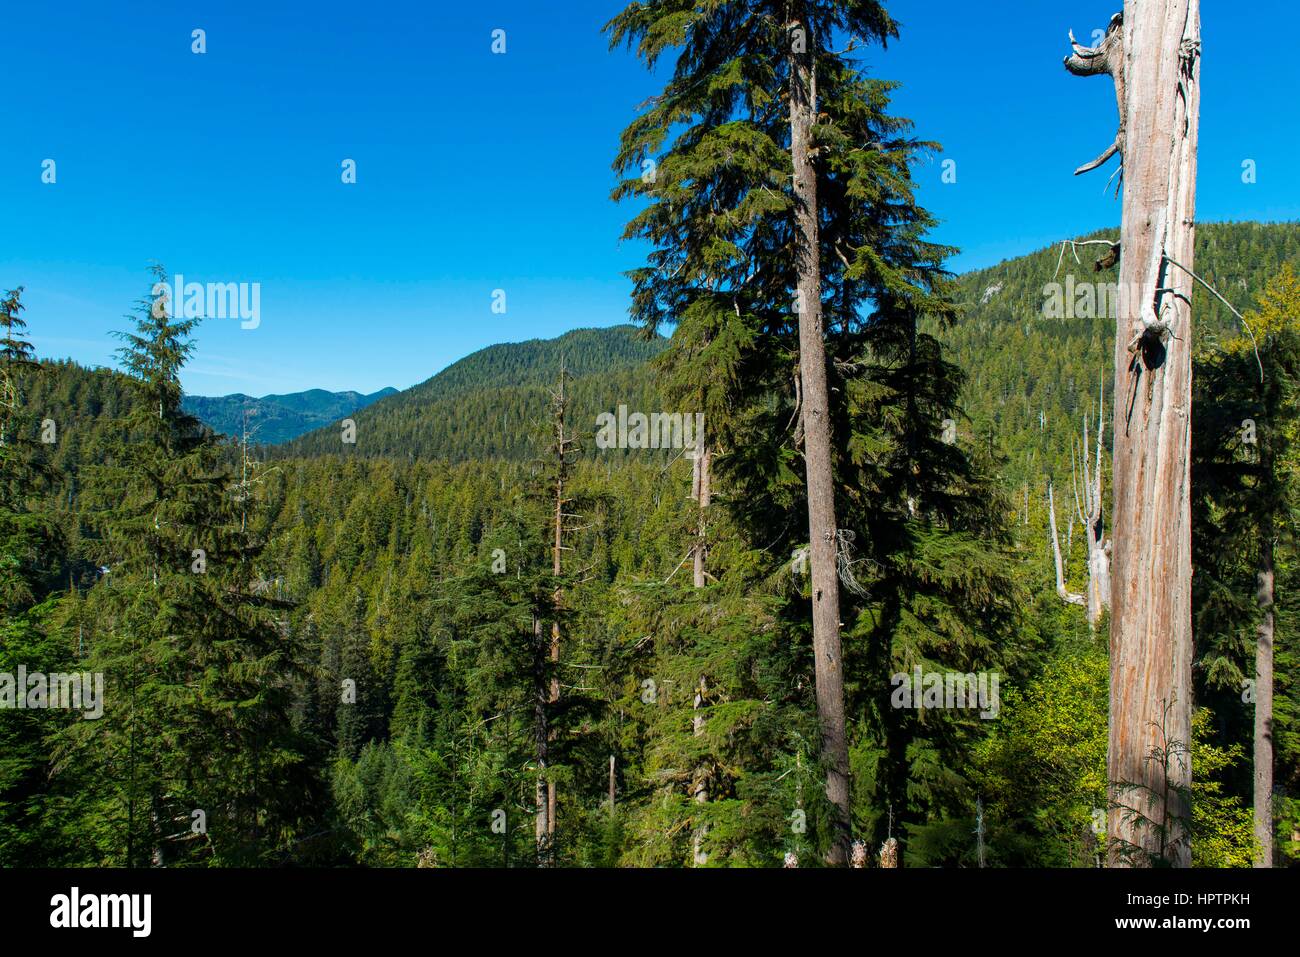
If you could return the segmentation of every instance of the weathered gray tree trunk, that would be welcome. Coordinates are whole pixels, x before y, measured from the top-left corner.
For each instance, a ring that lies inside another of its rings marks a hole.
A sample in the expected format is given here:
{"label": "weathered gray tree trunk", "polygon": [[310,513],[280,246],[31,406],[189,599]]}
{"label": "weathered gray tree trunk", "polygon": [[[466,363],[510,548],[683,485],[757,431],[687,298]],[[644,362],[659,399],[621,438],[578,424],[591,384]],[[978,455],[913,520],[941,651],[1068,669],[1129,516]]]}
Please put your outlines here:
{"label": "weathered gray tree trunk", "polygon": [[1272,807],[1274,750],[1272,737],[1273,707],[1274,577],[1273,524],[1270,514],[1262,523],[1261,554],[1257,576],[1257,602],[1262,614],[1257,633],[1255,672],[1253,797],[1254,801],[1254,831],[1261,853],[1256,862],[1257,867],[1272,868],[1274,859],[1274,831]]}
{"label": "weathered gray tree trunk", "polygon": [[[710,456],[702,435],[697,435],[697,446],[694,452],[693,467],[693,497],[697,506],[697,520],[693,584],[695,588],[703,588],[706,583],[707,530],[706,513],[711,501],[710,474]],[[707,680],[701,675],[693,704],[693,734],[698,737],[703,734],[704,718],[701,712],[707,696]],[[692,832],[692,864],[700,867],[707,863],[707,854],[703,847],[707,832],[707,826],[698,822]],[[707,767],[702,765],[696,769],[693,782],[693,798],[698,806],[708,802]]]}
{"label": "weathered gray tree trunk", "polygon": [[839,608],[837,554],[838,543],[830,435],[828,388],[821,308],[817,183],[811,152],[811,130],[817,109],[813,52],[815,41],[807,23],[791,23],[790,81],[791,147],[796,226],[796,263],[804,449],[809,521],[814,666],[822,761],[826,770],[826,795],[833,809],[832,834],[826,862],[834,866],[847,866],[850,852],[849,770],[844,707]]}
{"label": "weathered gray tree trunk", "polygon": [[[1191,682],[1190,421],[1192,328],[1190,312],[1195,212],[1200,52],[1199,0],[1126,0],[1124,10],[1095,49],[1076,46],[1066,68],[1079,75],[1110,74],[1116,83],[1121,119],[1115,144],[1082,172],[1119,153],[1123,164],[1123,202],[1115,382],[1110,718],[1108,766],[1112,808],[1108,818],[1109,863],[1141,865],[1158,856],[1177,866],[1190,865],[1189,819]],[[1150,760],[1157,751],[1171,752],[1167,760]]]}
{"label": "weathered gray tree trunk", "polygon": [[[698,822],[693,830],[692,841],[692,866],[703,866],[707,864],[708,856],[703,847],[704,840],[707,835],[707,826]],[[704,726],[704,718],[701,712],[707,693],[707,683],[705,678],[701,676],[694,700],[693,733],[697,738],[703,734]],[[703,766],[697,769],[694,782],[694,801],[701,806],[708,802],[707,769]]]}
{"label": "weathered gray tree trunk", "polygon": [[[706,561],[708,554],[708,507],[712,501],[710,478],[711,455],[702,433],[698,433],[695,439],[692,491],[695,501],[695,533],[694,588],[703,588],[707,574]],[[695,867],[704,867],[708,862],[708,855],[705,851],[705,838],[708,834],[707,824],[697,824],[690,838],[690,859]],[[695,737],[705,734],[705,717],[701,713],[709,689],[705,676],[701,675],[698,688],[695,692],[694,715],[692,726]],[[694,791],[695,805],[705,805],[708,801],[708,767],[702,766],[695,769]]]}
{"label": "weathered gray tree trunk", "polygon": [[[696,504],[696,526],[693,550],[693,587],[702,588],[706,585],[707,533],[707,521],[706,512],[711,502],[710,469],[710,455],[702,433],[697,433],[695,447],[692,451],[692,485],[691,498]],[[703,734],[704,718],[701,712],[707,692],[707,679],[701,675],[694,699],[693,734],[698,737]],[[702,847],[707,834],[707,826],[697,822],[692,831],[692,866],[702,866],[707,863],[707,854]],[[695,769],[691,785],[693,798],[698,806],[708,802],[707,778],[709,769],[703,764]]]}
{"label": "weathered gray tree trunk", "polygon": [[1067,603],[1082,606],[1086,603],[1083,595],[1068,591],[1065,580],[1064,569],[1057,528],[1053,486],[1049,480],[1048,489],[1049,519],[1050,537],[1053,549],[1057,593],[1060,598]]}
{"label": "weathered gray tree trunk", "polygon": [[1100,623],[1103,611],[1110,609],[1110,543],[1106,541],[1102,513],[1104,422],[1104,389],[1099,401],[1095,464],[1090,472],[1089,465],[1089,439],[1086,413],[1083,424],[1083,441],[1081,453],[1082,489],[1074,469],[1072,474],[1077,516],[1084,529],[1087,544],[1089,582],[1086,602],[1089,625],[1095,630]]}
{"label": "weathered gray tree trunk", "polygon": [[710,472],[711,456],[702,435],[697,437],[697,447],[694,452],[693,465],[693,490],[692,495],[697,505],[697,516],[696,539],[693,557],[693,584],[695,588],[702,588],[706,585],[707,535],[707,511],[711,502]]}
{"label": "weathered gray tree trunk", "polygon": [[548,724],[549,692],[545,676],[545,661],[546,657],[541,617],[534,614],[532,623],[534,680],[534,744],[537,775],[535,791],[535,841],[539,866],[547,866],[549,855],[549,837],[551,830],[546,778],[549,760],[549,743],[550,737]]}

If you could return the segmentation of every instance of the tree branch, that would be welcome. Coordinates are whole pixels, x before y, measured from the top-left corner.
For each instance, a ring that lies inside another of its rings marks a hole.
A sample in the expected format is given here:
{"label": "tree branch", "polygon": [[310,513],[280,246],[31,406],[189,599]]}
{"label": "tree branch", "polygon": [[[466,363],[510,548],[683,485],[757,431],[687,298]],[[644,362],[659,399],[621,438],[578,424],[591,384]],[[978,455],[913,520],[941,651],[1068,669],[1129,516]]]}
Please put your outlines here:
{"label": "tree branch", "polygon": [[1117,13],[1112,17],[1101,43],[1095,47],[1084,47],[1076,41],[1071,30],[1069,36],[1073,53],[1064,58],[1064,67],[1074,76],[1110,75],[1114,83],[1119,114],[1118,128],[1112,143],[1095,159],[1077,168],[1074,175],[1079,175],[1097,168],[1114,156],[1123,152],[1126,126],[1126,117],[1124,68],[1123,13]]}

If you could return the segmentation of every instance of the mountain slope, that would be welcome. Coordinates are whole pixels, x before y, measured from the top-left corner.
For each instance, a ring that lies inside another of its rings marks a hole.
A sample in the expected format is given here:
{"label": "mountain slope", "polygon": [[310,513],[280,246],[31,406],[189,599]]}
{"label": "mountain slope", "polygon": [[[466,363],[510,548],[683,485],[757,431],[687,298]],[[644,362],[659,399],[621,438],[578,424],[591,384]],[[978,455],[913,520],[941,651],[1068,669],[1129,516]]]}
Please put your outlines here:
{"label": "mountain slope", "polygon": [[[238,435],[242,402],[274,402],[256,437],[274,457],[338,454],[457,462],[481,458],[527,459],[534,453],[533,432],[547,417],[550,395],[562,362],[571,375],[572,424],[590,440],[598,413],[626,403],[631,410],[665,411],[646,361],[663,350],[668,340],[643,340],[630,325],[610,328],[577,330],[556,339],[494,345],[464,358],[419,385],[385,397],[326,393],[320,390],[254,400],[244,396],[188,397],[185,406],[219,431]],[[1051,283],[1115,282],[1115,268],[1096,273],[1091,266],[1101,247],[1080,247],[1079,262],[1052,246],[958,277],[955,288],[962,318],[948,329],[929,328],[946,346],[948,359],[967,373],[959,435],[1000,457],[1007,487],[1018,492],[1027,481],[1039,499],[1049,475],[1068,492],[1071,444],[1078,439],[1084,408],[1095,409],[1100,381],[1105,383],[1107,411],[1112,409],[1114,320],[1110,316],[1046,318],[1044,289]],[[1204,223],[1198,227],[1196,271],[1242,311],[1250,309],[1265,280],[1288,261],[1300,267],[1300,223]],[[31,395],[41,410],[61,423],[61,454],[77,453],[99,416],[112,413],[122,388],[116,374],[58,363],[48,365],[53,375]],[[1198,286],[1194,296],[1195,349],[1213,349],[1216,338],[1236,331],[1237,321],[1222,304]],[[293,438],[276,430],[311,409],[320,428]],[[348,416],[357,420],[357,445],[343,446],[337,422]],[[338,403],[328,408],[322,395]]]}
{"label": "mountain slope", "polygon": [[[1080,438],[1083,410],[1091,409],[1090,432],[1094,432],[1099,383],[1105,382],[1108,448],[1110,443],[1115,322],[1111,315],[1087,316],[1085,284],[1117,282],[1117,266],[1096,273],[1092,267],[1103,246],[1080,247],[1078,264],[1067,248],[1062,261],[1060,246],[1054,246],[958,277],[959,322],[945,330],[930,329],[947,347],[947,358],[968,374],[962,402],[968,420],[959,423],[959,435],[1006,459],[1002,470],[1008,486],[1017,490],[1027,481],[1035,497],[1043,497],[1047,476],[1054,477],[1058,487],[1069,491],[1071,442]],[[1198,224],[1195,271],[1244,313],[1252,307],[1266,280],[1278,272],[1285,261],[1300,265],[1300,223],[1242,223]],[[1236,334],[1240,325],[1224,305],[1198,285],[1193,296],[1194,350],[1210,350],[1221,337]],[[1063,317],[1048,317],[1044,308],[1055,289],[1075,294]],[[1118,229],[1081,238],[1115,238]]]}
{"label": "mountain slope", "polygon": [[526,458],[533,454],[535,429],[547,419],[551,395],[562,367],[570,374],[570,422],[580,433],[594,430],[596,415],[622,404],[645,411],[660,410],[647,361],[665,348],[666,339],[645,340],[629,325],[600,329],[579,329],[554,339],[494,345],[467,356],[421,384],[380,401],[352,416],[356,423],[356,444],[345,447],[337,424],[313,431],[275,451],[284,456],[341,453],[409,459],[440,459],[453,462],[476,458]]}
{"label": "mountain slope", "polygon": [[251,436],[258,443],[273,444],[284,442],[343,417],[397,392],[393,387],[367,395],[353,391],[337,392],[315,389],[294,393],[257,398],[238,393],[219,397],[185,395],[182,404],[185,410],[219,433],[237,437],[243,432],[245,412]]}
{"label": "mountain slope", "polygon": [[[1112,409],[1113,316],[1085,316],[1073,300],[1062,318],[1048,318],[1043,307],[1053,283],[1074,294],[1086,283],[1115,283],[1118,270],[1093,271],[1101,246],[1078,247],[1079,262],[1055,245],[958,277],[956,295],[962,318],[948,329],[929,328],[946,346],[948,359],[967,374],[959,434],[1001,458],[1008,488],[1019,489],[1026,480],[1037,490],[1049,473],[1068,488],[1070,442],[1078,436],[1083,409],[1095,409],[1100,381],[1105,381],[1107,410]],[[611,328],[577,330],[558,338],[492,346],[466,357],[419,385],[373,404],[356,415],[357,444],[344,446],[336,423],[279,447],[278,455],[347,454],[456,462],[479,458],[528,458],[533,452],[532,431],[546,419],[551,393],[562,362],[574,376],[570,422],[591,440],[596,414],[626,403],[630,410],[665,410],[646,361],[664,348],[667,340],[645,341],[629,325]],[[1266,279],[1288,261],[1300,264],[1300,223],[1207,223],[1198,226],[1196,271],[1243,311],[1251,308]],[[1236,331],[1237,321],[1219,301],[1197,286],[1194,301],[1195,348],[1212,348],[1217,337]],[[1079,238],[1114,236],[1115,230]]]}

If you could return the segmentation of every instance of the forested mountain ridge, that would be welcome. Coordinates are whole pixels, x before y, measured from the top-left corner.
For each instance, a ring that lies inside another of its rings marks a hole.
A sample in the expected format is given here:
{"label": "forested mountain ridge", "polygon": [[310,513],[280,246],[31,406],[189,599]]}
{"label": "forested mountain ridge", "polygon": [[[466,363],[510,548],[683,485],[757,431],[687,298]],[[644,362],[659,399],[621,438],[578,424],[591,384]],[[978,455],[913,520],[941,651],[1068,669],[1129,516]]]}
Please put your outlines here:
{"label": "forested mountain ridge", "polygon": [[[645,411],[665,409],[648,360],[661,353],[668,340],[645,340],[629,325],[575,330],[554,339],[492,345],[461,359],[424,382],[400,392],[380,391],[369,405],[344,412],[346,393],[309,392],[262,398],[292,409],[312,408],[316,395],[339,396],[339,408],[322,417],[330,423],[286,440],[274,437],[274,416],[250,437],[257,444],[283,444],[266,452],[274,458],[343,453],[353,456],[460,461],[488,458],[528,459],[534,454],[531,431],[543,417],[561,363],[572,376],[573,420],[591,439],[597,414],[622,404]],[[1083,408],[1095,410],[1099,380],[1110,386],[1114,322],[1110,316],[1044,317],[1045,286],[1115,282],[1115,268],[1096,273],[1092,265],[1104,247],[1078,246],[1079,263],[1058,244],[955,278],[959,319],[947,328],[930,327],[967,377],[960,404],[966,418],[957,425],[962,441],[977,443],[1005,460],[1001,475],[1011,492],[1030,482],[1036,490],[1049,473],[1068,485],[1070,444],[1079,438]],[[1251,307],[1264,282],[1285,262],[1300,263],[1300,223],[1201,223],[1195,271],[1242,311]],[[59,362],[54,376],[35,388],[55,420],[83,421],[112,399],[105,391],[113,373]],[[1198,350],[1212,350],[1217,339],[1235,332],[1239,323],[1217,299],[1198,286],[1195,301]],[[240,413],[228,398],[185,396],[184,407],[217,432],[238,437]],[[343,446],[337,421],[355,411],[357,445]],[[55,454],[65,459],[86,439],[84,428]],[[1112,231],[1077,237],[1086,241],[1114,235]],[[593,442],[587,441],[586,455],[597,455]]]}
{"label": "forested mountain ridge", "polygon": [[532,427],[544,417],[556,379],[562,367],[571,377],[571,412],[575,422],[594,424],[596,415],[621,402],[646,411],[660,408],[646,363],[665,348],[666,339],[645,339],[628,325],[607,328],[574,330],[554,339],[493,345],[467,356],[422,383],[380,401],[356,414],[356,445],[345,449],[338,426],[321,427],[273,452],[278,457],[346,452],[365,457],[393,457],[409,460],[433,458],[456,462],[479,458],[527,458],[533,454],[530,441]]}
{"label": "forested mountain ridge", "polygon": [[250,441],[262,444],[276,444],[284,442],[350,414],[398,391],[394,388],[388,387],[367,395],[352,390],[337,392],[315,389],[286,394],[271,394],[258,398],[239,393],[216,397],[185,395],[181,407],[218,433],[238,438],[247,427]]}
{"label": "forested mountain ridge", "polygon": [[435,401],[495,386],[553,386],[557,369],[563,364],[568,373],[577,377],[638,365],[657,354],[667,345],[666,340],[645,340],[630,325],[617,325],[609,328],[584,328],[572,330],[552,339],[533,339],[520,342],[499,343],[477,351],[455,362],[426,381],[403,391],[390,405]]}
{"label": "forested mountain ridge", "polygon": [[[1082,409],[1096,407],[1099,382],[1112,363],[1114,317],[1079,314],[1082,284],[1115,283],[1115,267],[1095,272],[1092,266],[1105,247],[1080,245],[1075,254],[1057,244],[957,277],[955,298],[961,317],[947,328],[929,327],[967,378],[960,402],[965,418],[957,427],[964,441],[979,443],[1007,461],[1002,473],[1010,490],[1052,472],[1068,483],[1071,440],[1079,435]],[[483,458],[526,459],[534,453],[528,440],[531,427],[544,416],[551,388],[562,363],[573,376],[573,421],[593,434],[596,415],[624,404],[635,410],[686,411],[666,408],[647,361],[661,352],[668,340],[644,340],[629,325],[575,331],[555,339],[493,345],[458,361],[425,382],[381,400],[357,414],[357,444],[349,449],[341,445],[338,424],[325,425],[271,452],[275,457],[340,453],[367,457],[430,458],[454,462]],[[1300,223],[1202,223],[1198,229],[1196,272],[1242,311],[1250,308],[1264,283],[1285,262],[1300,262]],[[1238,322],[1221,302],[1198,286],[1195,300],[1198,350],[1213,349],[1218,338],[1236,333]],[[1062,317],[1045,317],[1046,288],[1053,283],[1075,294]],[[1113,237],[1115,230],[1075,237],[1079,241]],[[586,455],[598,454],[589,440]]]}
{"label": "forested mountain ridge", "polygon": [[[1050,473],[1068,488],[1070,443],[1080,437],[1083,409],[1090,409],[1094,423],[1100,381],[1107,388],[1106,407],[1110,410],[1115,320],[1112,315],[1087,314],[1087,283],[1096,298],[1095,284],[1117,282],[1115,266],[1094,272],[1094,264],[1106,247],[1080,244],[1076,255],[1055,245],[958,277],[956,298],[962,314],[958,323],[936,333],[948,350],[948,358],[968,375],[961,403],[967,418],[957,429],[964,439],[982,443],[1007,459],[1002,473],[1008,487],[1015,490],[1028,480],[1036,489]],[[1283,263],[1300,263],[1300,223],[1199,223],[1194,271],[1243,313],[1253,306],[1267,279],[1277,274]],[[1192,301],[1197,352],[1214,350],[1218,341],[1239,331],[1239,323],[1216,298],[1198,284]],[[1045,315],[1051,283],[1059,284],[1064,315],[1055,318]],[[1117,229],[1076,237],[1078,241],[1116,238]]]}

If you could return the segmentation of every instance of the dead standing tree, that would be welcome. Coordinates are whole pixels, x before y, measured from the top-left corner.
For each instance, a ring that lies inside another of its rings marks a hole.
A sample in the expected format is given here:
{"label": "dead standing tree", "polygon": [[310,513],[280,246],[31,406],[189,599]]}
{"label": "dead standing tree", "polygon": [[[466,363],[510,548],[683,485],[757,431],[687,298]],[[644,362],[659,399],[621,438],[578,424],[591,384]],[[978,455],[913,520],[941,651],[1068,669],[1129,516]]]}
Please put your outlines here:
{"label": "dead standing tree", "polygon": [[1190,865],[1190,841],[1186,830],[1191,770],[1185,751],[1174,763],[1148,760],[1167,741],[1189,742],[1191,706],[1190,402],[1191,398],[1191,304],[1199,102],[1200,33],[1199,0],[1125,0],[1124,12],[1113,18],[1100,44],[1090,48],[1075,43],[1064,64],[1073,75],[1110,75],[1115,84],[1120,120],[1115,140],[1098,158],[1075,172],[1095,169],[1115,154],[1121,155],[1123,199],[1115,379],[1110,717],[1108,769],[1113,812],[1108,822],[1110,864],[1142,863],[1160,855],[1176,866]]}
{"label": "dead standing tree", "polygon": [[[1077,516],[1085,532],[1088,558],[1089,583],[1087,597],[1087,612],[1090,625],[1095,629],[1100,622],[1102,611],[1110,609],[1110,562],[1111,543],[1106,539],[1102,508],[1103,494],[1104,392],[1099,397],[1095,458],[1091,471],[1089,467],[1090,454],[1087,415],[1084,416],[1081,448],[1077,467],[1072,451],[1072,480]],[[1078,479],[1082,470],[1082,482]]]}
{"label": "dead standing tree", "polygon": [[564,588],[560,581],[563,570],[562,554],[573,547],[564,544],[566,534],[579,529],[569,523],[578,516],[565,510],[573,501],[569,490],[576,460],[582,447],[567,425],[569,399],[566,393],[567,372],[562,364],[557,390],[551,393],[552,439],[546,451],[551,465],[551,571],[556,583],[550,596],[551,628],[548,648],[542,633],[542,615],[534,615],[533,626],[537,657],[534,671],[535,685],[534,703],[537,764],[535,834],[540,866],[553,866],[556,859],[556,833],[558,809],[558,794],[551,763],[556,734],[553,719],[560,706],[561,688],[558,671],[561,647],[560,619],[565,599]]}
{"label": "dead standing tree", "polygon": [[1068,591],[1065,579],[1064,567],[1057,529],[1053,485],[1049,479],[1048,488],[1049,522],[1050,538],[1053,550],[1057,594],[1062,600],[1068,604],[1084,606],[1086,602],[1084,595]]}
{"label": "dead standing tree", "polygon": [[[702,425],[695,435],[695,446],[690,452],[693,461],[692,476],[692,498],[696,504],[696,534],[693,549],[694,569],[693,586],[698,589],[706,586],[707,533],[706,512],[711,503],[710,469],[711,455],[705,442]],[[708,685],[706,677],[701,674],[694,700],[693,733],[697,738],[704,734],[704,717],[701,709],[707,706]],[[704,866],[709,858],[703,846],[708,832],[707,825],[697,822],[692,834],[692,866]],[[708,766],[702,765],[696,769],[692,783],[693,799],[701,809],[708,801]]]}
{"label": "dead standing tree", "polygon": [[1089,624],[1095,629],[1100,622],[1102,611],[1110,608],[1110,542],[1106,540],[1102,512],[1102,456],[1104,441],[1104,394],[1099,401],[1095,462],[1090,470],[1089,463],[1091,455],[1086,412],[1083,421],[1081,454],[1077,456],[1072,445],[1072,485],[1076,508],[1075,515],[1085,531],[1089,582],[1086,595],[1068,591],[1056,522],[1053,487],[1049,481],[1048,494],[1050,532],[1055,564],[1057,594],[1067,603],[1086,607]]}

